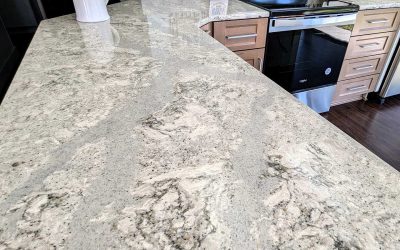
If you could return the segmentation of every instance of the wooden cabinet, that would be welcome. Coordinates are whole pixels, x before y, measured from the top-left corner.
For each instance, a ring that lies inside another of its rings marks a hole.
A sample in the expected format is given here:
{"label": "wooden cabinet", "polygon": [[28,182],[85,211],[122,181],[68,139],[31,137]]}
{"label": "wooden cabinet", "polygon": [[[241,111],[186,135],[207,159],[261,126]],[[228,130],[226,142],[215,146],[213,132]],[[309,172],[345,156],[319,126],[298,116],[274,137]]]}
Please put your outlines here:
{"label": "wooden cabinet", "polygon": [[335,105],[362,99],[362,95],[374,91],[376,85],[377,85],[380,74],[387,60],[387,54],[393,46],[393,41],[400,24],[400,8],[394,8],[390,9],[382,9],[362,11],[358,13],[357,18],[347,50],[340,74],[333,101],[333,105]]}
{"label": "wooden cabinet", "polygon": [[390,32],[388,33],[376,34],[360,36],[352,37],[349,43],[347,52],[346,53],[346,59],[356,58],[361,57],[380,54],[387,53],[392,46],[393,40],[396,34],[395,32]]}
{"label": "wooden cabinet", "polygon": [[375,74],[379,74],[383,68],[387,55],[383,54],[381,55],[377,55],[361,58],[346,60],[343,63],[339,78],[339,81],[341,81],[364,76]]}
{"label": "wooden cabinet", "polygon": [[395,31],[398,29],[400,22],[400,12],[395,7],[391,9],[382,9],[374,10],[360,11],[357,16],[357,21],[352,33],[354,37],[355,36],[370,34],[376,33],[389,32]]}
{"label": "wooden cabinet", "polygon": [[268,22],[268,18],[259,18],[255,19],[236,20],[228,21],[214,22],[213,31],[214,38],[223,44],[228,48],[233,51],[245,61],[257,69],[261,71],[263,66],[267,33]]}
{"label": "wooden cabinet", "polygon": [[338,82],[336,90],[334,97],[333,105],[341,104],[362,99],[362,95],[371,92],[375,87],[379,78],[379,74],[368,76]]}
{"label": "wooden cabinet", "polygon": [[208,23],[200,27],[203,31],[207,33],[211,36],[213,36],[213,23],[211,22],[209,23]]}
{"label": "wooden cabinet", "polygon": [[262,71],[264,57],[265,49],[263,48],[261,49],[257,49],[240,51],[236,51],[235,53],[248,63],[257,69],[261,71]]}
{"label": "wooden cabinet", "polygon": [[[56,2],[53,0],[47,0],[33,1],[29,0],[26,2],[33,2],[33,4],[42,5],[45,13],[46,18],[52,18],[73,13],[75,13],[75,10],[74,5],[72,0],[57,0]],[[108,5],[121,2],[121,0],[108,0]],[[12,2],[24,2],[22,1],[9,1]],[[37,8],[40,9],[40,7]]]}
{"label": "wooden cabinet", "polygon": [[19,55],[18,57],[17,51],[9,36],[5,26],[4,26],[1,17],[0,19],[0,104],[2,100],[12,79],[13,75],[18,66],[20,62]]}
{"label": "wooden cabinet", "polygon": [[233,51],[253,49],[260,48],[264,48],[266,43],[267,27],[268,20],[265,18],[261,18],[257,19],[253,19],[239,20],[230,21],[214,22],[214,38],[220,42]]}

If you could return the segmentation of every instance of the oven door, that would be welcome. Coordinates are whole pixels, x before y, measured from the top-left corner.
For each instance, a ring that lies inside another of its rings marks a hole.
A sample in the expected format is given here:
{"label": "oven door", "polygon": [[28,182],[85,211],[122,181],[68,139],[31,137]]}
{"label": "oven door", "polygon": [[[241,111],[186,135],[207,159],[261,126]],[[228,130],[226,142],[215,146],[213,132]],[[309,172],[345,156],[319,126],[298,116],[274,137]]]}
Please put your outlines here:
{"label": "oven door", "polygon": [[327,17],[313,18],[281,19],[271,20],[270,29],[268,36],[266,55],[264,66],[264,74],[266,75],[291,93],[296,93],[302,91],[315,89],[336,84],[338,79],[345,54],[355,20],[355,15],[345,15],[341,22],[336,15],[332,20]]}

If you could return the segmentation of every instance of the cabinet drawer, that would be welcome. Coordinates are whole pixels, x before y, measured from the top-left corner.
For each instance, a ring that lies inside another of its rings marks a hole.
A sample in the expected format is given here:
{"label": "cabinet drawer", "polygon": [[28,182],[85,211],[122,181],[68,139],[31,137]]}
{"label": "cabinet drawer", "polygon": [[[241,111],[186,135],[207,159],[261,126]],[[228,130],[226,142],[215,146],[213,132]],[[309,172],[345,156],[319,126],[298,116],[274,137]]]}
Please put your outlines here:
{"label": "cabinet drawer", "polygon": [[350,40],[345,58],[349,59],[368,56],[382,54],[386,54],[390,50],[393,40],[395,36],[395,32],[391,32],[387,33],[368,35],[353,37]]}
{"label": "cabinet drawer", "polygon": [[233,51],[250,49],[261,48],[265,47],[267,30],[267,18],[261,18],[259,19],[252,19],[240,20],[217,22],[214,23],[214,36],[216,40],[217,40]]}
{"label": "cabinet drawer", "polygon": [[338,82],[333,100],[333,105],[336,105],[348,102],[362,99],[362,95],[371,92],[375,87],[379,78],[379,74],[374,75],[362,77],[349,80],[343,81]]}
{"label": "cabinet drawer", "polygon": [[257,70],[262,71],[264,57],[265,49],[252,49],[254,50],[249,50],[239,51],[235,52],[236,54],[248,63],[257,69]]}
{"label": "cabinet drawer", "polygon": [[386,60],[387,54],[381,54],[383,55],[378,55],[360,58],[355,59],[345,60],[342,67],[339,78],[339,81],[341,81],[359,77],[381,73],[383,67]]}
{"label": "cabinet drawer", "polygon": [[355,25],[353,31],[352,35],[355,36],[367,34],[380,33],[385,32],[396,31],[399,26],[400,20],[400,9],[396,9],[392,8],[393,9],[382,9],[376,10],[360,11],[357,16],[357,20]]}
{"label": "cabinet drawer", "polygon": [[204,25],[200,27],[203,31],[207,33],[211,36],[213,36],[213,23],[211,22],[209,23]]}

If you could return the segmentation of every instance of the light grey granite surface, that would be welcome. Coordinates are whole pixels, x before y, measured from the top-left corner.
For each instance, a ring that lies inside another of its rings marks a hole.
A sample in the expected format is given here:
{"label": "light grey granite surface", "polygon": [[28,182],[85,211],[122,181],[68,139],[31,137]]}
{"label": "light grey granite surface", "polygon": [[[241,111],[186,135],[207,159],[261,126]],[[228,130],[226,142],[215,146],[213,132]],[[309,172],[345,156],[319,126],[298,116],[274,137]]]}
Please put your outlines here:
{"label": "light grey granite surface", "polygon": [[[173,0],[126,1],[109,7],[112,23],[78,24],[71,15],[42,22],[0,109],[0,249],[129,249],[400,249],[400,176],[398,172],[315,113],[300,103],[274,83],[198,28],[208,17],[209,3],[205,1]],[[229,0],[228,13],[222,18],[252,17],[266,14],[233,0]]]}
{"label": "light grey granite surface", "polygon": [[345,0],[345,1],[353,3],[360,6],[360,10],[376,9],[385,8],[400,8],[400,1],[398,0]]}

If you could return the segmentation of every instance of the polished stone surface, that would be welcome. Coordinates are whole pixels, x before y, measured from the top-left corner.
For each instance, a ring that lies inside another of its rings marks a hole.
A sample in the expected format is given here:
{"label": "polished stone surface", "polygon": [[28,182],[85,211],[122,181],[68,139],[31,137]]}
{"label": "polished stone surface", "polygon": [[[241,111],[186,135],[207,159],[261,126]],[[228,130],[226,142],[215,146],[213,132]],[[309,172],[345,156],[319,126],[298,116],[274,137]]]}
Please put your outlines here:
{"label": "polished stone surface", "polygon": [[347,0],[347,2],[350,2],[356,4],[360,6],[360,10],[376,9],[385,8],[400,8],[400,1],[398,0]]}
{"label": "polished stone surface", "polygon": [[266,13],[236,1],[230,0],[227,12],[209,18],[209,2],[182,0],[144,0],[123,2],[110,7],[111,23],[78,24],[71,15],[42,22],[0,109],[0,249],[46,249],[53,248],[76,249],[189,249],[194,248],[217,249],[400,249],[400,176],[398,172],[318,115],[300,103],[274,83],[198,28],[206,20],[223,18],[254,17]]}

